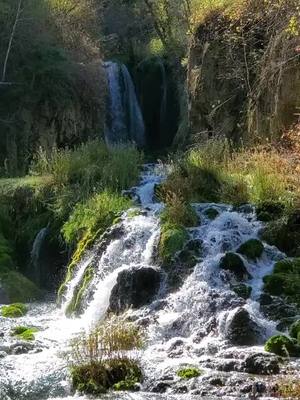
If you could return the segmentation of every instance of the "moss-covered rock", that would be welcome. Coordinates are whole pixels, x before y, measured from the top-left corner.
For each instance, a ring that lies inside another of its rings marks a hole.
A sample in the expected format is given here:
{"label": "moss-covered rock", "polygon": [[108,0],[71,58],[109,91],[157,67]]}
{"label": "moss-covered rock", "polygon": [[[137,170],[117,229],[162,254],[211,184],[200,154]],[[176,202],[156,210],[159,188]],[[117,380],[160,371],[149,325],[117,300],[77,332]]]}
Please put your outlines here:
{"label": "moss-covered rock", "polygon": [[9,303],[12,302],[29,302],[40,299],[43,294],[40,289],[38,289],[36,285],[27,278],[18,272],[14,270],[5,269],[7,270],[0,270],[0,284],[6,295]]}
{"label": "moss-covered rock", "polygon": [[177,374],[180,378],[184,379],[188,379],[186,380],[193,378],[198,377],[203,374],[203,371],[195,367],[186,367],[188,368],[183,368],[177,371]]}
{"label": "moss-covered rock", "polygon": [[162,262],[167,264],[171,262],[174,255],[178,252],[183,249],[184,246],[188,239],[188,233],[184,227],[179,225],[168,224],[164,224],[161,230],[161,234],[159,244],[159,256]]}
{"label": "moss-covered rock", "polygon": [[113,388],[116,390],[126,390],[131,389],[134,381],[134,385],[142,381],[143,377],[142,370],[136,362],[125,358],[126,359],[110,359],[104,362],[95,362],[90,364],[75,366],[71,369],[72,384],[75,389],[82,393],[94,395],[100,395],[107,392],[108,390]]}
{"label": "moss-covered rock", "polygon": [[220,263],[220,268],[229,271],[234,275],[236,279],[240,281],[249,279],[251,276],[248,272],[241,257],[237,254],[236,253],[228,252],[226,255],[221,258]]}
{"label": "moss-covered rock", "polygon": [[282,296],[288,301],[292,303],[296,303],[300,307],[300,258],[294,259],[288,259],[280,261],[275,264],[274,269],[272,274],[264,277],[264,290],[268,293],[275,296]]}
{"label": "moss-covered rock", "polygon": [[1,315],[6,318],[18,318],[23,316],[26,315],[26,314],[28,310],[27,306],[21,303],[16,303],[5,306],[4,305],[1,309]]}
{"label": "moss-covered rock", "polygon": [[170,203],[170,200],[161,214],[161,220],[163,224],[168,224],[181,225],[185,227],[192,227],[196,226],[200,224],[200,220],[194,208],[190,204],[183,201],[179,199],[179,202],[176,196],[174,196],[174,201]]}
{"label": "moss-covered rock", "polygon": [[267,342],[265,344],[265,351],[273,353],[283,357],[295,356],[296,357],[300,355],[300,349],[297,345],[294,340],[291,339],[284,335],[277,335],[270,338],[269,338]]}
{"label": "moss-covered rock", "polygon": [[36,340],[35,339],[35,333],[39,330],[33,327],[19,326],[16,327],[11,330],[11,335],[23,340],[30,341]]}
{"label": "moss-covered rock", "polygon": [[252,287],[245,284],[241,284],[237,285],[233,285],[232,287],[232,290],[240,297],[246,300],[251,296],[252,291]]}
{"label": "moss-covered rock", "polygon": [[204,212],[204,214],[208,219],[213,220],[219,216],[219,211],[212,207],[207,209]]}
{"label": "moss-covered rock", "polygon": [[264,247],[261,241],[257,239],[250,239],[244,243],[238,248],[237,252],[241,254],[254,261],[261,256],[264,250]]}
{"label": "moss-covered rock", "polygon": [[289,328],[289,333],[291,337],[298,340],[299,342],[300,325],[300,320],[296,320]]}

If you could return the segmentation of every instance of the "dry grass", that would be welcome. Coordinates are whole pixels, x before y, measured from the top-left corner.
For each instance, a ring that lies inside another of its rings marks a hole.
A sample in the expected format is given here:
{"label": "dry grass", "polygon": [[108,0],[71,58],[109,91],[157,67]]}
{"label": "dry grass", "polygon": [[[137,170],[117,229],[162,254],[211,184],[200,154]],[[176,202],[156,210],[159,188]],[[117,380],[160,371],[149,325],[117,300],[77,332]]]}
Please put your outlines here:
{"label": "dry grass", "polygon": [[276,387],[274,395],[277,397],[287,399],[300,399],[300,379],[295,377],[296,376],[293,376],[289,377],[283,378],[276,382]]}
{"label": "dry grass", "polygon": [[72,357],[76,365],[80,365],[98,363],[104,362],[111,359],[117,360],[128,359],[128,352],[134,350],[140,349],[143,345],[143,335],[141,330],[133,323],[127,322],[125,316],[120,316],[112,315],[103,322],[88,334],[84,334],[73,340],[71,344],[72,346]]}

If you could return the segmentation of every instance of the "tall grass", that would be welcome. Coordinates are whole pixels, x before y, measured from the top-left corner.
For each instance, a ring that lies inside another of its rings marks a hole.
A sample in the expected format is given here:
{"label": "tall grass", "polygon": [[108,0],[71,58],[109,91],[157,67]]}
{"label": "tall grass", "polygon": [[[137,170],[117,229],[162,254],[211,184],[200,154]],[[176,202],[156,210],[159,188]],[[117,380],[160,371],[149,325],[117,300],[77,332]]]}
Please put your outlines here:
{"label": "tall grass", "polygon": [[190,201],[214,201],[238,204],[250,202],[256,204],[265,202],[280,201],[285,204],[288,209],[299,199],[298,179],[296,170],[293,166],[293,162],[287,154],[271,146],[252,149],[241,148],[233,150],[229,141],[223,138],[211,139],[200,145],[189,150],[181,157],[173,161],[172,171],[160,190],[166,202],[172,192]]}

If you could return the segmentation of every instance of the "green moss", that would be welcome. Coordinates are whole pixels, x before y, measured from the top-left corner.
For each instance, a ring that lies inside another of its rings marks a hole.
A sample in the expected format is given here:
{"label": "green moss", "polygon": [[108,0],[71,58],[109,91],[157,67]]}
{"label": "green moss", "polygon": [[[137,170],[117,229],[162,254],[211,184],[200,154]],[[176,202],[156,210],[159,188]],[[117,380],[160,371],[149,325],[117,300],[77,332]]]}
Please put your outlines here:
{"label": "green moss", "polygon": [[265,345],[265,351],[269,352],[285,357],[294,356],[298,356],[300,355],[299,348],[294,341],[286,336],[282,335],[277,335],[268,339],[268,340]]}
{"label": "green moss", "polygon": [[211,220],[213,220],[219,216],[219,212],[216,209],[211,207],[211,208],[208,209],[204,211],[205,216]]}
{"label": "green moss", "polygon": [[274,269],[272,274],[264,277],[264,290],[270,294],[276,296],[282,296],[288,301],[300,305],[300,258],[291,259],[280,261],[275,264]]}
{"label": "green moss", "polygon": [[181,378],[184,379],[189,379],[193,378],[198,377],[203,374],[203,370],[202,372],[200,369],[193,367],[189,367],[187,368],[183,368],[177,371],[177,375]]}
{"label": "green moss", "polygon": [[264,250],[264,247],[261,241],[257,239],[251,239],[241,245],[237,251],[239,253],[254,261],[258,258],[260,258]]}
{"label": "green moss", "polygon": [[16,318],[24,316],[27,312],[28,311],[27,306],[21,303],[16,303],[5,306],[4,305],[1,309],[1,315],[6,318]]}
{"label": "green moss", "polygon": [[35,335],[34,334],[39,331],[37,329],[33,327],[18,326],[14,328],[13,328],[11,333],[12,335],[17,337],[20,339],[24,340],[31,341],[35,339]]}
{"label": "green moss", "polygon": [[129,217],[130,219],[140,215],[141,214],[141,210],[136,208],[134,209],[132,209],[128,211],[127,215],[128,219]]}
{"label": "green moss", "polygon": [[125,358],[126,359],[111,359],[101,362],[94,362],[90,364],[75,366],[71,369],[72,384],[75,389],[82,393],[95,395],[99,395],[105,393],[112,388],[116,390],[128,390],[132,388],[132,385],[142,381],[143,375],[140,367],[136,362]]}
{"label": "green moss", "polygon": [[173,257],[178,251],[182,250],[189,237],[187,231],[183,226],[177,225],[167,224],[163,224],[161,231],[159,246],[159,256],[162,261],[167,264],[170,263]]}
{"label": "green moss", "polygon": [[174,200],[173,198],[171,202],[169,199],[165,208],[161,214],[161,219],[162,223],[167,224],[181,225],[186,227],[190,227],[197,226],[200,222],[197,214],[193,207],[189,204],[174,196]]}
{"label": "green moss", "polygon": [[233,291],[240,297],[246,300],[247,299],[251,296],[252,291],[252,287],[244,284],[240,284],[238,285],[234,285],[232,288]]}
{"label": "green moss", "polygon": [[75,288],[74,290],[72,299],[68,306],[66,310],[66,316],[70,316],[73,314],[79,315],[82,310],[82,302],[87,288],[92,280],[94,276],[94,271],[92,267],[87,267],[87,268],[81,280]]}
{"label": "green moss", "polygon": [[292,338],[297,339],[299,338],[300,328],[300,320],[298,320],[294,322],[289,328],[289,333]]}
{"label": "green moss", "polygon": [[118,391],[136,391],[137,389],[137,385],[138,381],[134,379],[128,379],[119,382],[113,385],[113,390]]}

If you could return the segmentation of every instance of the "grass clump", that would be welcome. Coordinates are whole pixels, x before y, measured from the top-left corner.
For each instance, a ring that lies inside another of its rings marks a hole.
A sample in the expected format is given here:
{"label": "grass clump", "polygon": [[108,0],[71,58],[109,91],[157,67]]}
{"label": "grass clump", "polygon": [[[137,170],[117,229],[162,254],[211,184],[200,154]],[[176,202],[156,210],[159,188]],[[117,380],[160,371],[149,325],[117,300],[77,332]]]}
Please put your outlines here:
{"label": "grass clump", "polygon": [[186,202],[183,198],[179,196],[174,193],[171,193],[166,196],[165,202],[166,200],[166,206],[161,215],[161,219],[163,223],[165,223],[177,225],[181,225],[187,227],[197,226],[199,222],[199,219],[195,211],[190,204]]}
{"label": "grass clump", "polygon": [[35,340],[35,336],[34,334],[39,331],[36,328],[32,327],[20,326],[16,326],[18,327],[13,328],[11,333],[12,335],[17,337],[20,339],[28,341],[32,341]]}
{"label": "grass clump", "polygon": [[177,374],[180,378],[188,380],[189,379],[201,376],[203,373],[204,372],[199,369],[194,367],[190,367],[186,368],[183,368],[177,371]]}
{"label": "grass clump", "polygon": [[296,378],[293,376],[289,377],[285,377],[276,382],[276,386],[275,393],[279,398],[294,399],[299,399],[300,397],[300,382],[299,378]]}
{"label": "grass clump", "polygon": [[187,231],[183,226],[179,225],[171,224],[167,223],[162,225],[161,230],[161,234],[159,244],[159,256],[162,262],[168,264],[172,261],[172,259],[176,253],[182,250],[189,237]]}
{"label": "grass clump", "polygon": [[1,309],[1,315],[6,318],[18,318],[24,316],[28,311],[28,310],[27,306],[21,303],[15,303],[5,306],[4,305]]}
{"label": "grass clump", "polygon": [[71,370],[73,388],[83,393],[98,395],[106,392],[110,389],[119,390],[132,390],[138,382],[142,381],[143,375],[140,367],[136,359],[130,357],[130,352],[141,348],[143,344],[143,336],[139,328],[132,323],[126,321],[124,316],[111,316],[89,334],[81,336],[72,342],[72,352],[74,363]]}

